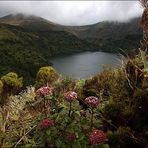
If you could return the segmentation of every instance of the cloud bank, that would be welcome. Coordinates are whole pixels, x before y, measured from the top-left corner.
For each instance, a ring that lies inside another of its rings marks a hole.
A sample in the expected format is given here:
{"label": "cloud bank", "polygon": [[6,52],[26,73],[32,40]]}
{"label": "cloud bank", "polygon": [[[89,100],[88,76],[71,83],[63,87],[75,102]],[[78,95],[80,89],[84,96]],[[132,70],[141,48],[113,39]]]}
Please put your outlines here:
{"label": "cloud bank", "polygon": [[132,18],[136,17],[141,16],[143,10],[138,1],[0,1],[0,16],[3,16],[12,13],[20,13],[31,14],[42,17],[51,21],[57,23],[65,25],[84,25],[96,23],[98,22],[107,20],[112,21],[126,21]]}

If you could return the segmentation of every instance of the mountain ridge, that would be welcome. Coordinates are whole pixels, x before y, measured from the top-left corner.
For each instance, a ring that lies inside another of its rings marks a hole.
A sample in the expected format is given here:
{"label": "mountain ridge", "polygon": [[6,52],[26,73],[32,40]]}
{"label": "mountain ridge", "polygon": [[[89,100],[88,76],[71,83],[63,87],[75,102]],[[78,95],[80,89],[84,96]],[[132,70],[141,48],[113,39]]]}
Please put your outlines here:
{"label": "mountain ridge", "polygon": [[[85,31],[90,33],[92,28],[94,29],[93,31],[93,35],[96,30],[102,29],[102,27],[106,26],[105,30],[106,29],[107,29],[111,26],[115,25],[116,28],[120,27],[120,25],[125,26],[123,25],[127,26],[126,25],[130,26],[132,23],[136,25],[132,29],[137,28],[142,31],[142,28],[140,28],[140,19],[139,17],[133,18],[126,22],[122,22],[112,21],[104,21],[88,25],[80,26],[66,26],[59,24],[53,22],[48,20],[41,17],[40,17],[33,15],[27,15],[20,13],[16,14],[12,14],[5,16],[1,17],[0,19],[0,23],[8,24],[13,25],[18,25],[26,29],[29,29],[30,26],[30,30],[41,31],[53,30],[54,31],[66,31],[72,33],[78,37],[81,38],[86,38],[84,37],[85,32],[84,34]],[[45,28],[42,30],[35,30],[33,27],[34,27],[35,23],[34,25],[35,22],[37,26],[38,24],[41,28],[38,27],[37,29]],[[98,37],[92,35],[89,37]],[[41,24],[42,22],[42,26]],[[88,33],[87,34],[88,36]]]}

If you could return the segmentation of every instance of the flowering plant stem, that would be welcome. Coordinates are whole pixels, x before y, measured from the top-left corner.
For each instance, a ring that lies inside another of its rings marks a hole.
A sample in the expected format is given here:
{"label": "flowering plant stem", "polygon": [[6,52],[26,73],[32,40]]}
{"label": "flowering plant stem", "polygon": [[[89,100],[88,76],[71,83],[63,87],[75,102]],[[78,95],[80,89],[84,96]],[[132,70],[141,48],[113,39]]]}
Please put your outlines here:
{"label": "flowering plant stem", "polygon": [[68,116],[71,117],[72,105],[72,103],[70,101],[69,108],[69,112]]}
{"label": "flowering plant stem", "polygon": [[46,100],[44,95],[43,99],[44,97],[44,111],[45,117],[47,117],[46,108]]}
{"label": "flowering plant stem", "polygon": [[91,110],[91,118],[90,125],[90,129],[92,129],[93,125],[93,121],[94,111],[92,107]]}

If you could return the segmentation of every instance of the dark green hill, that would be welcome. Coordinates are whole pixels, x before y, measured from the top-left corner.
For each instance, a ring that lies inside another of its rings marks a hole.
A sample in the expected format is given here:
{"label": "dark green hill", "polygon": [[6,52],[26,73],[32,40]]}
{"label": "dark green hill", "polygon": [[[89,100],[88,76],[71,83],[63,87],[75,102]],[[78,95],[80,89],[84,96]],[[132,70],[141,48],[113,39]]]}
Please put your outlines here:
{"label": "dark green hill", "polygon": [[86,40],[94,45],[96,45],[100,50],[110,52],[118,52],[120,51],[119,48],[123,48],[121,49],[126,50],[137,48],[139,44],[139,42],[142,38],[142,29],[140,25],[140,18],[135,18],[133,19],[132,19],[127,22],[110,22],[106,21],[97,23],[92,25],[82,26],[67,27],[65,30],[68,30],[73,33],[80,38]]}
{"label": "dark green hill", "polygon": [[64,54],[82,51],[82,50],[86,50],[93,49],[89,43],[78,38],[72,34],[64,31],[36,31],[36,32],[28,30],[18,26],[14,26],[6,24],[0,24],[0,58],[1,56],[0,63],[0,75],[6,74],[6,73],[10,71],[14,71],[21,75],[25,76],[27,78],[25,82],[29,83],[35,78],[35,74],[39,68],[43,66],[50,65],[51,63],[49,62],[52,55],[60,54]]}

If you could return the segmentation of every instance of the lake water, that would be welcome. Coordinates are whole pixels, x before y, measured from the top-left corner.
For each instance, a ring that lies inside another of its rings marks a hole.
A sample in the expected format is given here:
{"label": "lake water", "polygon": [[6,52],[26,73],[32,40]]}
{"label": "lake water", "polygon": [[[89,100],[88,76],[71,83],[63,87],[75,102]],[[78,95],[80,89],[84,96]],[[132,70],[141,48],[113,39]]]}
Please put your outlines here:
{"label": "lake water", "polygon": [[70,55],[65,55],[53,57],[50,61],[53,63],[53,67],[60,73],[68,76],[72,76],[76,78],[87,78],[96,74],[102,71],[103,70],[102,67],[104,65],[111,65],[115,67],[120,65],[119,56],[116,54],[107,53],[103,52],[81,52],[83,53],[79,53]]}

